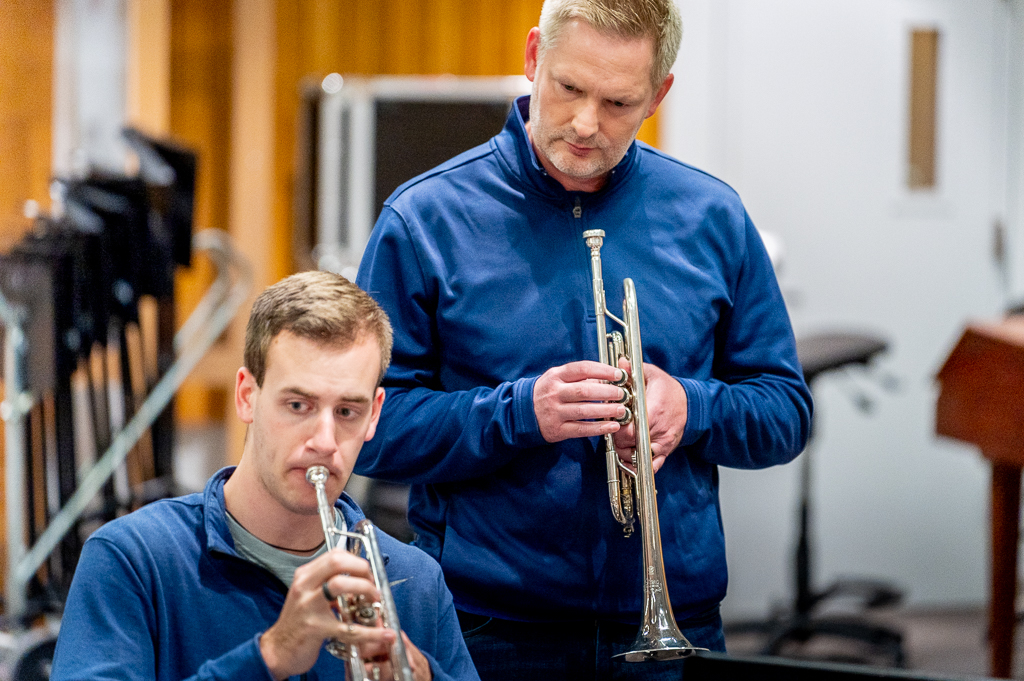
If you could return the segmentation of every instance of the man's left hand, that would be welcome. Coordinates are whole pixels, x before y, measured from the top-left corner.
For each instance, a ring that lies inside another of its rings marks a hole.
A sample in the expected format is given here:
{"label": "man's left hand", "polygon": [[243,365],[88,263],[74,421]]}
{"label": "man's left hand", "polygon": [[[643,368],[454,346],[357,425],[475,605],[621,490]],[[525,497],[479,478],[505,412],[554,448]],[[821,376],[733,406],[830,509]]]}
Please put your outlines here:
{"label": "man's left hand", "polygon": [[[653,459],[653,472],[657,472],[663,464],[668,455],[674,451],[681,441],[687,420],[687,399],[685,391],[679,381],[661,369],[646,362],[643,366],[645,385],[645,391]],[[630,462],[636,442],[635,419],[628,426],[619,430],[613,436],[616,447],[624,463]],[[622,360],[619,367],[629,370],[628,361]]]}
{"label": "man's left hand", "polygon": [[[364,656],[367,678],[391,679],[395,677],[387,654],[389,649],[379,645],[360,648],[360,653]],[[401,634],[405,646],[407,659],[415,681],[431,681],[433,677],[428,660],[423,654],[411,641],[403,630]],[[374,667],[378,668],[375,676]]]}

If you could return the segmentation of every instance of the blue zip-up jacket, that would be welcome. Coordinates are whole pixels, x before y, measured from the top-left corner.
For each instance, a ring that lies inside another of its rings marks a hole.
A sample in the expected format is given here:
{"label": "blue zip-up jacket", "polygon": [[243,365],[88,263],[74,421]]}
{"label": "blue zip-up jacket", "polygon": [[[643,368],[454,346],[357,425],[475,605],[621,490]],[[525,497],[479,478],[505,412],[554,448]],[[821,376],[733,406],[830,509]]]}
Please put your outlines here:
{"label": "blue zip-up jacket", "polygon": [[595,616],[637,622],[641,608],[641,541],[638,535],[625,539],[608,506],[603,444],[598,438],[546,443],[540,434],[533,406],[533,383],[548,368],[583,359],[598,360],[589,253],[581,233],[588,229],[604,229],[603,272],[609,310],[621,318],[623,278],[635,280],[644,359],[679,379],[689,400],[682,445],[669,456],[655,478],[668,588],[678,619],[709,609],[725,596],[727,579],[724,538],[719,508],[717,465],[756,469],[789,461],[805,447],[812,401],[797,359],[790,322],[766,251],[737,194],[724,183],[639,142],[633,144],[599,193],[569,192],[542,170],[526,134],[529,97],[515,103],[503,131],[487,142],[404,184],[387,200],[366,248],[357,280],[387,311],[396,330],[393,361],[384,381],[387,392],[377,436],[361,450],[357,473],[411,483],[409,516],[421,547],[439,560],[458,608],[477,614],[529,621]]}
{"label": "blue zip-up jacket", "polygon": [[[102,526],[85,543],[67,601],[58,638],[51,678],[55,681],[111,679],[130,680],[235,679],[249,681],[272,678],[258,649],[259,636],[277,620],[286,596],[286,587],[270,572],[237,556],[227,522],[222,487],[234,468],[224,468],[210,479],[204,492],[153,503]],[[418,550],[378,532],[402,628],[428,659],[435,679],[480,681],[461,635],[450,594],[435,562]],[[344,679],[344,663],[322,649],[314,668],[297,679]],[[343,493],[337,504],[350,527],[364,516],[352,499]]]}

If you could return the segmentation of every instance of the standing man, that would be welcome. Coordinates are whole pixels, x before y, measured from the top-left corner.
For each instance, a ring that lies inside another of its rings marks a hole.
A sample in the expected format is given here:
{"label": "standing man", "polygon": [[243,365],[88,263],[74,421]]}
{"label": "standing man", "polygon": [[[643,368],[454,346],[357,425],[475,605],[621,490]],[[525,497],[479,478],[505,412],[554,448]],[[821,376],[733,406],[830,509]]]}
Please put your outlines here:
{"label": "standing man", "polygon": [[598,362],[589,252],[581,235],[588,229],[604,229],[603,264],[611,311],[621,317],[619,282],[630,276],[636,284],[665,567],[675,615],[685,636],[696,646],[724,650],[718,606],[727,591],[725,548],[718,498],[718,465],[753,469],[788,462],[803,449],[808,433],[811,407],[786,309],[764,247],[736,192],[722,182],[634,140],[638,130],[668,93],[682,25],[673,0],[547,0],[526,42],[525,69],[533,93],[516,101],[501,134],[402,186],[386,201],[360,267],[358,282],[378,300],[396,324],[394,361],[384,381],[390,394],[381,417],[383,433],[363,451],[356,472],[412,484],[409,515],[420,546],[440,562],[454,597],[469,648],[483,679],[584,678],[679,676],[678,662],[632,665],[609,659],[632,645],[642,609],[641,539],[624,537],[609,508],[602,434],[614,433],[620,452],[634,446],[634,432],[610,419],[622,416],[620,370]]}
{"label": "standing man", "polygon": [[[235,409],[248,428],[239,466],[221,470],[210,479],[203,493],[156,502],[101,527],[86,543],[72,583],[58,639],[52,674],[54,680],[113,678],[133,680],[228,679],[345,678],[344,663],[324,650],[329,639],[360,646],[368,678],[392,679],[390,665],[380,657],[397,634],[390,629],[339,622],[334,609],[339,594],[380,601],[366,561],[343,550],[327,551],[314,487],[306,479],[306,469],[319,464],[330,472],[324,489],[335,511],[335,526],[343,530],[363,518],[361,511],[343,491],[363,442],[374,436],[385,394],[380,382],[390,359],[392,333],[386,314],[363,292],[340,276],[317,271],[290,276],[262,293],[255,301],[247,328],[244,361],[236,376]],[[478,678],[460,634],[451,596],[436,563],[424,554],[377,531],[415,681]]]}

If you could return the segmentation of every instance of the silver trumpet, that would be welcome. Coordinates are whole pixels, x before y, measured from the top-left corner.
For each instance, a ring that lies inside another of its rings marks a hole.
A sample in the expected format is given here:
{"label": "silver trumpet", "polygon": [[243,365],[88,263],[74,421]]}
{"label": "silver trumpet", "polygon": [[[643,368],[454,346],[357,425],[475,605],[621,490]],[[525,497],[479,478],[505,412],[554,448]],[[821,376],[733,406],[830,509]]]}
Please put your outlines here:
{"label": "silver trumpet", "polygon": [[[621,462],[610,434],[604,435],[610,506],[614,517],[622,525],[625,537],[631,536],[635,517],[639,518],[643,552],[643,617],[637,637],[629,650],[616,656],[631,662],[671,660],[686,657],[703,648],[694,647],[680,631],[674,617],[666,584],[655,490],[652,453],[643,374],[643,359],[635,287],[631,278],[624,279],[623,321],[610,313],[606,306],[600,251],[605,233],[601,230],[587,230],[582,234],[591,253],[592,284],[596,315],[599,357],[601,362],[617,367],[620,357],[627,357],[632,372],[619,383],[625,391],[626,415],[618,421],[623,425],[634,422],[636,441],[632,462],[635,472]],[[617,323],[623,331],[606,332],[606,317]]]}
{"label": "silver trumpet", "polygon": [[[392,629],[397,634],[388,654],[394,681],[413,681],[413,675],[402,636],[397,612],[373,524],[365,518],[356,523],[352,531],[343,531],[336,528],[334,508],[327,499],[325,486],[330,474],[325,466],[315,465],[307,469],[306,478],[315,488],[318,508],[327,549],[332,551],[344,541],[348,550],[357,556],[362,551],[369,562],[374,583],[381,595],[381,603],[368,603],[363,596],[354,597],[344,594],[337,596],[338,616],[344,622],[366,626],[374,626],[380,621],[384,627]],[[346,662],[347,678],[351,681],[364,681],[366,677],[364,662],[357,646],[332,639],[325,646],[329,653]],[[379,668],[374,667],[373,681],[379,680]]]}

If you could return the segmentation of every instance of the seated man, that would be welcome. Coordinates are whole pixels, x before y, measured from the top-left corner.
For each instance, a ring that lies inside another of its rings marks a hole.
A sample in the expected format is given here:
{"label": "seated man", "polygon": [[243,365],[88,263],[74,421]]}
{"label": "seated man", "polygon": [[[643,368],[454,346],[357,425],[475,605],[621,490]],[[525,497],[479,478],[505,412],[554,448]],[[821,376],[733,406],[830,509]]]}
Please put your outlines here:
{"label": "seated man", "polygon": [[[293,275],[264,291],[254,303],[246,334],[244,365],[236,374],[235,403],[239,418],[249,426],[239,466],[216,472],[202,493],[159,501],[101,527],[85,544],[67,601],[52,669],[52,679],[282,679],[312,672],[308,678],[345,678],[344,663],[324,650],[326,640],[358,645],[369,677],[392,678],[387,660],[380,658],[396,635],[391,629],[341,622],[335,614],[337,594],[380,599],[366,561],[346,551],[327,551],[314,488],[306,479],[306,469],[319,464],[330,472],[325,488],[339,528],[351,527],[364,516],[344,490],[362,445],[373,436],[385,394],[379,383],[390,360],[392,333],[386,315],[363,291],[340,276],[318,271]],[[479,679],[463,642],[451,596],[437,564],[424,553],[377,532],[415,680]]]}

